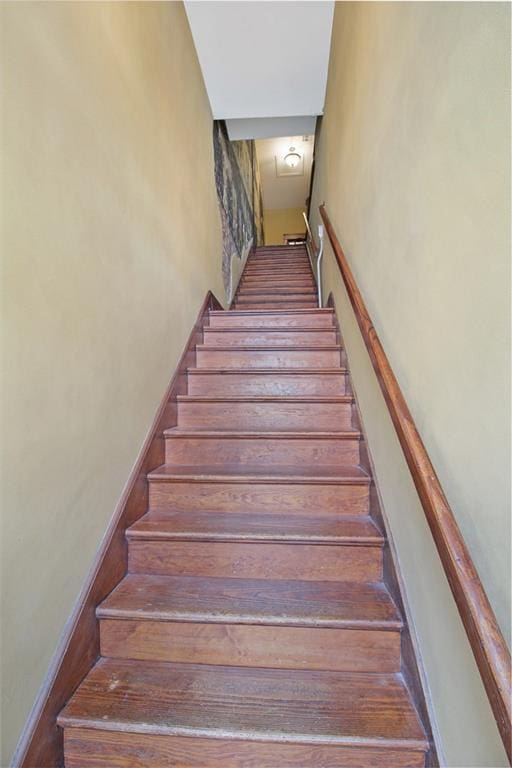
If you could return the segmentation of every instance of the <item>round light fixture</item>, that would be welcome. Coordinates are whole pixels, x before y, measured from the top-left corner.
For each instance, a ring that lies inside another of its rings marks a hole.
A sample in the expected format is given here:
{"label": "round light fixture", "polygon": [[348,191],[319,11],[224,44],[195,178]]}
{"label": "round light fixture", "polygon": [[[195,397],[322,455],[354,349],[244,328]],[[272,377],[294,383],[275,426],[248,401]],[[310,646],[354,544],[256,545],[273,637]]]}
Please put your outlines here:
{"label": "round light fixture", "polygon": [[295,168],[299,163],[302,157],[295,151],[295,147],[289,147],[289,153],[284,156],[284,161],[287,166],[291,168]]}

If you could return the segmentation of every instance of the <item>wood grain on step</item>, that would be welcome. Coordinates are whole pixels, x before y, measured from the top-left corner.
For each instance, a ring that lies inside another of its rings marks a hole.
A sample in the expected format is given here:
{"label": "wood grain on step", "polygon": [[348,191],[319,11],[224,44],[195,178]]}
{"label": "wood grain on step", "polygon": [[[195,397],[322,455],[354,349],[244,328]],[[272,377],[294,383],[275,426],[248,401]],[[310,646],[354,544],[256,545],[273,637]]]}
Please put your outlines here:
{"label": "wood grain on step", "polygon": [[235,310],[223,312],[216,311],[209,313],[209,327],[264,327],[316,327],[333,328],[333,311],[316,309],[315,310],[277,311],[273,312],[239,311]]}
{"label": "wood grain on step", "polygon": [[188,396],[178,396],[178,425],[180,429],[196,429],[207,428],[211,430],[291,430],[346,431],[352,427],[352,396],[343,396],[336,398],[273,398],[269,397],[235,398],[204,398]]}
{"label": "wood grain on step", "polygon": [[243,513],[185,512],[174,512],[162,513],[152,511],[147,513],[125,532],[128,538],[150,540],[169,539],[180,540],[229,541],[263,541],[330,544],[348,544],[382,546],[383,536],[371,518],[367,516],[350,516],[344,515],[323,517],[319,514],[314,517],[281,514],[277,511],[271,515],[259,515]]}
{"label": "wood grain on step", "polygon": [[132,538],[129,543],[128,568],[131,573],[148,573],[166,575],[181,575],[229,578],[253,578],[348,581],[379,581],[382,577],[382,548],[378,545],[346,544],[342,545],[294,543],[191,541],[169,540],[141,540]]}
{"label": "wood grain on step", "polygon": [[[264,768],[317,768],[340,768],[340,763],[346,768],[374,768],[382,764],[383,756],[380,749],[321,744],[274,743],[226,739],[198,738],[104,731],[100,735],[93,729],[73,728],[65,731],[66,768],[97,768],[102,765],[111,768],[160,768],[171,765],[183,768]],[[396,768],[421,768],[425,765],[424,753],[410,750],[388,750],[385,754],[386,766]]]}
{"label": "wood grain on step", "polygon": [[198,344],[196,348],[197,360],[197,366],[203,368],[207,367],[244,368],[270,368],[341,367],[341,348],[337,346],[319,348],[310,346],[301,348],[297,347],[293,348],[275,347],[269,349],[258,347],[242,347],[238,348],[226,347],[213,348]]}
{"label": "wood grain on step", "polygon": [[179,511],[236,512],[243,510],[250,514],[274,514],[278,512],[290,514],[321,516],[337,515],[367,515],[369,506],[369,485],[358,484],[322,483],[280,481],[282,482],[256,480],[240,481],[235,478],[223,477],[214,478],[212,482],[207,476],[198,479],[188,478],[170,478],[164,481],[151,482],[149,488],[149,506],[153,511]]}
{"label": "wood grain on step", "polygon": [[337,341],[335,329],[310,328],[285,329],[268,327],[256,329],[244,328],[224,328],[220,329],[204,328],[204,345],[209,346],[215,345],[220,346],[303,346],[336,345]]}
{"label": "wood grain on step", "polygon": [[400,747],[419,750],[427,748],[425,736],[400,674],[367,674],[294,670],[284,670],[100,659],[60,715],[58,722],[62,726],[174,735],[227,737],[265,741],[342,744],[395,749]]}
{"label": "wood grain on step", "polygon": [[189,395],[260,396],[304,396],[313,395],[326,396],[331,395],[338,396],[346,393],[347,374],[345,369],[298,370],[254,369],[246,371],[221,368],[211,369],[192,368],[188,370],[188,391]]}
{"label": "wood grain on step", "polygon": [[235,300],[233,307],[234,309],[257,310],[261,309],[265,310],[274,309],[281,309],[315,308],[318,305],[316,300],[310,300],[306,301],[294,301],[278,302],[268,301],[264,303],[256,302],[246,302],[242,304],[238,304]]}
{"label": "wood grain on step", "polygon": [[225,623],[184,622],[143,620],[139,617],[132,619],[101,619],[101,655],[105,657],[131,659],[143,661],[160,661],[268,668],[374,672],[400,672],[400,632],[373,630],[335,629]]}
{"label": "wood grain on step", "polygon": [[166,463],[179,465],[210,464],[254,465],[295,464],[349,465],[353,464],[358,465],[360,460],[359,446],[360,442],[360,432],[353,430],[342,432],[321,433],[315,432],[307,433],[273,432],[253,432],[207,431],[203,429],[191,431],[174,428],[165,432],[166,442]]}
{"label": "wood grain on step", "polygon": [[144,618],[149,620],[205,622],[224,622],[257,625],[268,625],[399,631],[402,627],[400,616],[386,588],[382,583],[247,579],[230,579],[172,576],[153,576],[145,574],[129,574],[102,603],[97,610],[99,618]]}

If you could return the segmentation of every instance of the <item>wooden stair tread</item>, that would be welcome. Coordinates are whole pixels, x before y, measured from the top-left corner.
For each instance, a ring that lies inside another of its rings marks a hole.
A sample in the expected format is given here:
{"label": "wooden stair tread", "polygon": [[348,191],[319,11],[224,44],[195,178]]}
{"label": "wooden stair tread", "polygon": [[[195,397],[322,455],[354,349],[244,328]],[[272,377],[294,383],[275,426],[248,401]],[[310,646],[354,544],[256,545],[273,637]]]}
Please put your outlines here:
{"label": "wooden stair tread", "polygon": [[253,310],[209,310],[209,315],[225,316],[227,315],[232,316],[239,315],[243,316],[252,315],[262,315],[269,314],[273,315],[277,313],[285,315],[296,314],[329,314],[334,315],[334,310],[330,308],[314,308],[316,309],[302,308],[304,309],[290,310],[274,310],[270,311],[266,310],[257,311]]}
{"label": "wooden stair tread", "polygon": [[297,396],[264,395],[244,396],[215,396],[177,395],[176,402],[204,402],[249,403],[259,404],[262,403],[320,403],[352,403],[354,399],[352,395],[324,396],[319,395]]}
{"label": "wooden stair tread", "polygon": [[329,544],[372,546],[382,547],[384,542],[382,534],[369,516],[316,517],[283,514],[261,515],[237,513],[203,512],[186,513],[178,512],[153,512],[149,511],[126,531],[127,538],[151,540],[164,539],[223,541],[242,541],[291,542],[299,544]]}
{"label": "wooden stair tread", "polygon": [[328,483],[369,485],[370,477],[361,467],[353,466],[319,466],[311,467],[282,465],[275,467],[262,467],[258,465],[241,467],[237,465],[201,465],[197,466],[173,465],[163,464],[147,475],[150,481],[187,480],[185,481],[203,480],[207,478],[209,482],[261,482]]}
{"label": "wooden stair tread", "polygon": [[221,367],[219,368],[200,368],[192,367],[187,369],[187,373],[193,375],[209,375],[213,374],[226,375],[239,375],[244,374],[250,376],[263,374],[271,376],[282,375],[288,375],[292,376],[301,375],[338,375],[341,373],[346,374],[348,370],[344,367],[326,368],[285,368],[281,369],[271,368],[244,368],[237,369]]}
{"label": "wooden stair tread", "polygon": [[244,333],[256,332],[259,333],[298,333],[296,334],[312,332],[317,333],[334,332],[334,325],[330,328],[326,328],[315,326],[285,327],[279,326],[242,326],[216,327],[206,326],[203,330],[207,333],[213,332],[216,334],[227,334],[239,332]]}
{"label": "wooden stair tread", "polygon": [[145,733],[308,743],[312,742],[425,749],[429,746],[401,674],[370,674],[230,667],[162,662],[139,662],[128,660],[100,659],[82,683],[58,718],[58,725]]}
{"label": "wooden stair tread", "polygon": [[256,579],[234,579],[128,574],[97,609],[98,618],[132,618],[156,621],[227,622],[273,625],[400,630],[403,624],[397,608],[383,583],[293,581]]}
{"label": "wooden stair tread", "polygon": [[320,431],[306,430],[302,431],[290,430],[278,430],[280,431],[262,430],[255,431],[226,429],[224,430],[210,430],[206,424],[204,429],[200,428],[190,429],[185,429],[177,427],[172,427],[164,431],[165,437],[180,438],[200,438],[223,439],[229,438],[244,439],[283,439],[287,440],[294,439],[300,440],[307,439],[321,440],[323,439],[333,440],[361,439],[361,432],[356,429],[346,430],[340,432],[336,431]]}
{"label": "wooden stair tread", "polygon": [[317,345],[313,344],[301,345],[300,344],[283,346],[254,345],[254,344],[249,345],[215,346],[210,346],[202,344],[197,344],[195,350],[210,352],[220,352],[253,351],[267,351],[273,354],[280,351],[288,352],[293,351],[323,351],[342,351],[342,346],[337,344],[323,345]]}

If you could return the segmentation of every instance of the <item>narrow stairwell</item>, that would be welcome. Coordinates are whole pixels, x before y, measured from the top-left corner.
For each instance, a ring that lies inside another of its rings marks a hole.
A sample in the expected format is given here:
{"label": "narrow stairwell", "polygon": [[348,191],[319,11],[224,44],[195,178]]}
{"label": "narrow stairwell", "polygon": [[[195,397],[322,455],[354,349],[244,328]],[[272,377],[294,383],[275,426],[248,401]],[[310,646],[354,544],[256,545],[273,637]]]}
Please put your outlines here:
{"label": "narrow stairwell", "polygon": [[149,511],[126,531],[129,551],[129,573],[98,608],[102,655],[60,715],[67,768],[98,766],[243,766],[261,768],[324,766],[408,768],[424,766],[429,744],[402,673],[401,642],[403,619],[383,580],[383,534],[370,509],[370,477],[361,459],[362,439],[343,350],[339,345],[333,310],[316,308],[315,283],[303,247],[259,248],[246,266],[232,311],[211,311],[196,353],[196,365],[188,370],[188,393],[178,397],[178,425],[165,433],[166,463],[149,474]]}

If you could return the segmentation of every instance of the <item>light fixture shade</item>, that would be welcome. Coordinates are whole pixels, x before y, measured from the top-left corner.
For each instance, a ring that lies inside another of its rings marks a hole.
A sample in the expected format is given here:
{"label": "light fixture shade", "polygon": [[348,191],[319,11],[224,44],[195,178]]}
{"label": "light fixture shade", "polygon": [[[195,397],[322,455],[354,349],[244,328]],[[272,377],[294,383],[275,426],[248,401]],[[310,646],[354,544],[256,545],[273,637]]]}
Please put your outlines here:
{"label": "light fixture shade", "polygon": [[296,167],[300,161],[300,155],[296,153],[290,153],[285,156],[284,160],[287,165],[292,168]]}
{"label": "light fixture shade", "polygon": [[301,160],[301,156],[295,151],[295,147],[289,147],[289,153],[285,155],[284,160],[285,163],[288,167],[293,168],[297,166]]}

